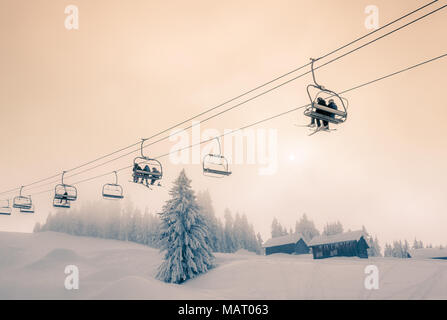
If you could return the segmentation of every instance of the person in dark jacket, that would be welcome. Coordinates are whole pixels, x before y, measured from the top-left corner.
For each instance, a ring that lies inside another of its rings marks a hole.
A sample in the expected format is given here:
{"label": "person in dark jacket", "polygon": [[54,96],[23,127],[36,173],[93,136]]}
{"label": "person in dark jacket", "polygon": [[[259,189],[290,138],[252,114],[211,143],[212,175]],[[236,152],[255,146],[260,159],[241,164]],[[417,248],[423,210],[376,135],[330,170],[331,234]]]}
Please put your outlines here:
{"label": "person in dark jacket", "polygon": [[[338,110],[338,108],[333,99],[330,99],[328,102],[328,107],[335,110]],[[335,119],[335,114],[330,112],[326,112],[328,116],[334,119]],[[329,125],[327,121],[326,120],[325,129],[329,129]]]}
{"label": "person in dark jacket", "polygon": [[137,173],[137,171],[141,171],[141,167],[136,163],[135,162],[133,169],[133,173],[134,183],[138,183],[139,181],[139,173]]}
{"label": "person in dark jacket", "polygon": [[[309,126],[310,127],[315,127],[315,121],[318,128],[321,127],[321,123],[320,119],[317,119],[312,117],[311,122]],[[317,103],[318,105],[327,106],[326,102],[323,98],[319,97],[318,96]],[[316,108],[315,113],[324,114],[324,111],[322,111]],[[326,121],[323,121],[323,125],[325,122]]]}
{"label": "person in dark jacket", "polygon": [[143,183],[143,179],[146,183],[146,186],[150,185],[148,181],[149,177],[151,171],[149,166],[147,165],[146,165],[143,170],[145,172],[142,179],[141,183]]}
{"label": "person in dark jacket", "polygon": [[[338,110],[338,106],[335,103],[333,99],[330,99],[329,102],[328,107],[335,110]],[[335,118],[335,114],[333,113],[332,113],[329,115],[333,118]]]}
{"label": "person in dark jacket", "polygon": [[[155,175],[153,175],[151,181],[151,185],[153,185],[154,184],[156,180],[158,180],[158,175],[153,176]],[[152,170],[153,173],[159,174],[160,172],[157,168],[153,167]],[[157,178],[155,178],[156,176]]]}
{"label": "person in dark jacket", "polygon": [[68,193],[66,190],[60,200],[61,205],[64,201],[64,204],[68,204]]}

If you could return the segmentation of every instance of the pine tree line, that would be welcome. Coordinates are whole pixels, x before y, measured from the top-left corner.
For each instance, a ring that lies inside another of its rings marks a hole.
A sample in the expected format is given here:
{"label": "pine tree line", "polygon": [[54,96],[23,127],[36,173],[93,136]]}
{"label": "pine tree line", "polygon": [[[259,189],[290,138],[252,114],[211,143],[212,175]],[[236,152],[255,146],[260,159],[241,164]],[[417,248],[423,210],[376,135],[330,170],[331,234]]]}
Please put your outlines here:
{"label": "pine tree line", "polygon": [[[385,257],[406,258],[411,258],[410,249],[414,249],[433,248],[433,244],[427,244],[424,248],[424,243],[420,240],[414,239],[413,245],[410,247],[409,242],[406,240],[402,241],[402,240],[395,241],[391,244],[385,244],[384,255]],[[439,249],[443,249],[445,247],[442,245],[434,247]]]}
{"label": "pine tree line", "polygon": [[65,233],[77,236],[85,236],[136,242],[156,248],[158,247],[159,229],[160,219],[155,215],[148,212],[147,211],[143,214],[129,202],[123,210],[117,202],[102,203],[97,202],[84,204],[80,209],[73,209],[68,211],[58,210],[55,215],[50,214],[47,218],[46,222],[42,226],[38,223],[35,225],[34,232],[52,231]]}
{"label": "pine tree line", "polygon": [[409,254],[410,247],[408,242],[406,239],[403,243],[400,239],[399,241],[395,241],[394,240],[393,245],[391,245],[387,243],[385,246],[384,255],[385,257],[406,258],[410,258],[410,252]]}
{"label": "pine tree line", "polygon": [[[94,237],[135,242],[159,249],[160,227],[160,215],[147,212],[143,214],[128,201],[123,209],[119,202],[97,202],[95,203],[87,203],[79,209],[72,209],[68,211],[59,210],[54,214],[50,214],[44,224],[37,223],[34,228],[34,232],[47,231],[63,232],[72,235]],[[216,217],[212,205],[211,197],[208,191],[198,192],[197,199],[199,211],[203,216],[208,228],[207,240],[213,252],[234,253],[241,248],[261,255],[262,238],[259,233],[255,233],[253,226],[248,221],[245,215],[236,214],[234,218],[229,209],[225,209],[224,223]]]}
{"label": "pine tree line", "polygon": [[234,217],[229,209],[225,209],[224,214],[224,221],[216,217],[209,192],[206,190],[197,194],[197,201],[200,207],[200,211],[205,218],[207,224],[210,231],[210,245],[214,252],[233,253],[240,249],[244,249],[258,254],[262,254],[262,238],[260,234],[255,232],[253,225],[249,223],[246,215],[237,213]]}

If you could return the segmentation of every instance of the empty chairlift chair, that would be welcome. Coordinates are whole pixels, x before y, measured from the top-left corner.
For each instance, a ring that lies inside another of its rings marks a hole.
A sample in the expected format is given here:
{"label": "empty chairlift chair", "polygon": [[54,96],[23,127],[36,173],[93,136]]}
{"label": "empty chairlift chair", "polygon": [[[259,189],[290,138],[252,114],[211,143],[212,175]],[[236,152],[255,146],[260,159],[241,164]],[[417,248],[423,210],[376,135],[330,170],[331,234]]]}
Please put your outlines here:
{"label": "empty chairlift chair", "polygon": [[202,167],[204,175],[217,178],[222,178],[231,175],[232,172],[229,170],[229,166],[228,161],[222,154],[220,142],[218,138],[214,138],[217,140],[219,148],[219,154],[209,154],[205,155],[203,160]]}
{"label": "empty chairlift chair", "polygon": [[122,186],[118,184],[118,178],[117,173],[118,172],[114,171],[115,177],[115,183],[113,184],[105,184],[103,187],[102,191],[102,195],[104,199],[122,199],[124,198]]}
{"label": "empty chairlift chair", "polygon": [[163,168],[161,162],[156,159],[150,158],[144,155],[143,150],[143,146],[145,139],[142,139],[141,148],[141,156],[135,158],[133,165],[133,183],[140,183],[147,186],[149,188],[157,182],[156,186],[161,186],[160,181],[163,176]]}
{"label": "empty chairlift chair", "polygon": [[[310,105],[304,110],[304,115],[313,119],[337,125],[346,121],[347,117],[347,106],[348,102],[347,99],[341,97],[335,92],[327,89],[317,83],[315,78],[314,67],[314,59],[311,59],[311,69],[314,83],[307,86],[307,91],[310,101]],[[310,90],[313,88],[319,90],[314,97],[312,96]],[[333,103],[328,105],[325,99],[329,99],[333,100]],[[321,96],[325,94],[329,95],[326,98]],[[338,108],[336,109],[329,106],[331,106]],[[319,131],[317,127],[317,131]]]}
{"label": "empty chairlift chair", "polygon": [[[32,203],[31,207],[27,208],[20,208],[20,213],[31,214],[35,213],[35,209],[33,204]],[[31,199],[31,196],[28,197]]]}
{"label": "empty chairlift chair", "polygon": [[11,215],[12,211],[12,208],[10,206],[9,200],[1,200],[0,203],[0,215]]}
{"label": "empty chairlift chair", "polygon": [[20,190],[20,192],[19,196],[14,197],[13,202],[13,208],[20,209],[31,209],[32,207],[32,200],[30,196],[24,196],[22,195],[23,185]]}

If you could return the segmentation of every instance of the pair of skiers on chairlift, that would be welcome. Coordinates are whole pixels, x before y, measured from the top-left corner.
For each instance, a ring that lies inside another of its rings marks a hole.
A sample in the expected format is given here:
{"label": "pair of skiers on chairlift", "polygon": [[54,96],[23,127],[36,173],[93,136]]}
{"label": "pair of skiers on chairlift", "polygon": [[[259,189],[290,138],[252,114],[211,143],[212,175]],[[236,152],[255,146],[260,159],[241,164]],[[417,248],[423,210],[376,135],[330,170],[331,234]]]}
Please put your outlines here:
{"label": "pair of skiers on chairlift", "polygon": [[[327,120],[322,120],[323,124],[323,127],[321,127],[321,123],[320,119],[317,119],[312,117],[311,122],[308,126],[312,128],[315,127],[315,122],[318,129],[319,128],[323,130],[329,130],[329,124]],[[317,104],[323,106],[336,110],[338,110],[338,108],[336,104],[333,99],[329,99],[328,104],[323,98],[319,97],[318,96],[317,103]],[[335,118],[335,114],[316,108],[315,112],[328,117]]]}

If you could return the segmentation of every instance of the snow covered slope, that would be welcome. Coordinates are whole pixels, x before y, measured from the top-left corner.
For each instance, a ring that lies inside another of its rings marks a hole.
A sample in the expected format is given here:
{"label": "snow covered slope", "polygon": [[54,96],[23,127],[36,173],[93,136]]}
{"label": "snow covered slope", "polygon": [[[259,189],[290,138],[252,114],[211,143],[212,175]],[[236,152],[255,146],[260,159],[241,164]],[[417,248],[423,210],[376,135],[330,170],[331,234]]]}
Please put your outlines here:
{"label": "snow covered slope", "polygon": [[[237,254],[216,254],[216,268],[206,274],[181,285],[165,284],[153,278],[162,258],[157,250],[137,244],[117,241],[73,236],[50,232],[34,234],[0,233],[0,299],[447,299],[447,261],[382,258],[375,258],[366,260],[354,258],[336,258],[321,260],[313,260],[310,255],[298,256],[281,255],[259,256],[241,251]],[[371,264],[378,266],[380,273],[380,290],[369,291],[364,288],[364,267]],[[80,272],[80,290],[66,290],[64,286],[65,277],[64,270],[66,265],[77,265]]]}

